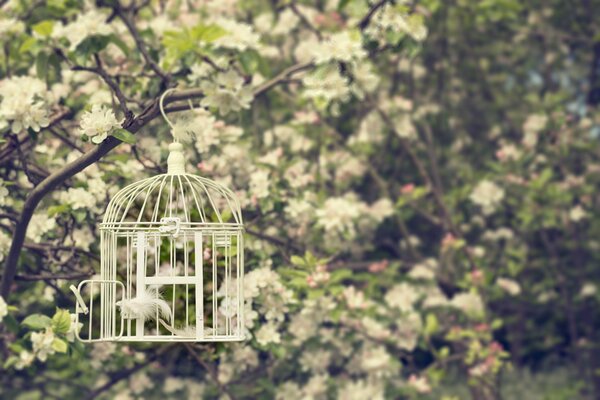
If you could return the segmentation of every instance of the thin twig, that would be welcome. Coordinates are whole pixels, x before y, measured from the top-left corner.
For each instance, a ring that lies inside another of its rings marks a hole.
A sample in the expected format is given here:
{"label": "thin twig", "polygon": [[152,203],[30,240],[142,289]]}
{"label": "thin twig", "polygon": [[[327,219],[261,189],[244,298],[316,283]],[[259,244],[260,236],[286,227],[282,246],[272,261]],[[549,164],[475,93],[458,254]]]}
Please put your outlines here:
{"label": "thin twig", "polygon": [[217,386],[221,392],[226,394],[231,400],[235,400],[236,398],[229,390],[228,388],[219,381],[218,374],[209,364],[198,355],[194,349],[191,344],[184,343],[184,345],[190,354],[209,374],[211,378]]}

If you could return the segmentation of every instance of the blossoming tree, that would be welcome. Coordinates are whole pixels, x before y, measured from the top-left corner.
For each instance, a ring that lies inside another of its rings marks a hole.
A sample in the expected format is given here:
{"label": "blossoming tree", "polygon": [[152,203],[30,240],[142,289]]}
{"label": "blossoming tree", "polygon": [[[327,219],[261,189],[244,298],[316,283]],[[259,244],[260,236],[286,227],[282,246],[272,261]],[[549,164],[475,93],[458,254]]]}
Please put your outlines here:
{"label": "blossoming tree", "polygon": [[[564,395],[593,393],[598,316],[589,314],[598,299],[595,283],[597,212],[597,113],[600,53],[580,50],[590,43],[594,10],[573,6],[585,29],[560,17],[551,6],[565,7],[565,1],[488,0],[477,2],[362,0],[297,1],[293,0],[149,1],[124,0],[70,1],[0,0],[0,254],[2,281],[0,289],[0,397],[211,398],[343,399],[430,398],[498,399],[511,360],[519,366],[543,354],[567,354],[587,380]],[[247,273],[244,281],[246,342],[223,345],[77,343],[68,285],[97,273],[99,240],[96,227],[111,196],[125,184],[165,170],[170,131],[159,117],[159,96],[171,87],[164,109],[174,121],[173,133],[187,145],[188,169],[237,189],[247,223]],[[462,388],[452,388],[451,381],[465,382]]]}

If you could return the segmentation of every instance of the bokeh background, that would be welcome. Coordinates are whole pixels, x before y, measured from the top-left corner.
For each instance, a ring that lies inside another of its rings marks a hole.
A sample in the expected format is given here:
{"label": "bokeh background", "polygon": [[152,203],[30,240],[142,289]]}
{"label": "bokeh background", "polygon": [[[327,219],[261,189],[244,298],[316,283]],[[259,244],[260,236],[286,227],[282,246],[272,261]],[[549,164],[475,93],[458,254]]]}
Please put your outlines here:
{"label": "bokeh background", "polygon": [[[590,399],[600,399],[598,281],[600,219],[598,215],[600,66],[600,2],[593,0],[452,0],[448,1],[304,0],[140,1],[0,0],[0,254],[2,281],[0,304],[0,398],[15,399],[79,398],[156,399]],[[158,112],[158,97],[168,88],[176,89],[167,106],[178,136],[186,145],[187,170],[230,186],[241,198],[246,224],[246,341],[238,344],[82,344],[74,339],[74,300],[68,286],[99,273],[99,222],[110,197],[128,183],[165,171],[170,132]]]}

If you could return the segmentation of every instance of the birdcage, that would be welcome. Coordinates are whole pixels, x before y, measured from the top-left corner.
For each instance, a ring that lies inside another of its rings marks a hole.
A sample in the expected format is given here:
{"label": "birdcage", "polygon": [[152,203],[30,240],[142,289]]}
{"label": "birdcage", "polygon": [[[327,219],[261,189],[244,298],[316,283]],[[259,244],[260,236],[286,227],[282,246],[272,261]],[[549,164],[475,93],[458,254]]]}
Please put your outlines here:
{"label": "birdcage", "polygon": [[243,339],[243,280],[244,272],[242,215],[238,200],[231,190],[211,180],[186,173],[182,145],[176,142],[169,145],[168,169],[166,173],[131,184],[118,192],[110,201],[100,227],[101,252],[100,278],[81,282],[72,288],[76,298],[76,321],[78,338],[84,342],[101,341],[238,341]]}

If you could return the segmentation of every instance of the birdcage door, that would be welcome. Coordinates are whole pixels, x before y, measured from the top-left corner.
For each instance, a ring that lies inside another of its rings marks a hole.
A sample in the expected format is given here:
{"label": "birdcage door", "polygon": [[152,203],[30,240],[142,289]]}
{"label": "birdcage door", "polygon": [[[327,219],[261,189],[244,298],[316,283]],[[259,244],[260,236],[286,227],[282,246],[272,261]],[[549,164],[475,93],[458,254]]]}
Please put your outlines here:
{"label": "birdcage door", "polygon": [[143,298],[153,300],[157,304],[152,316],[132,317],[126,321],[126,338],[135,341],[155,340],[164,341],[184,341],[239,340],[241,325],[242,296],[240,259],[241,232],[182,229],[176,233],[152,230],[141,230],[135,233],[133,240],[128,241],[128,252],[126,294],[127,299]]}
{"label": "birdcage door", "polygon": [[[125,292],[125,288],[122,282],[111,280],[84,280],[76,287],[72,284],[70,288],[76,298],[75,325],[76,327],[75,332],[78,339],[84,342],[95,342],[109,340],[117,340],[122,337],[124,330],[124,321],[121,313],[119,313],[117,307],[119,302],[123,300]],[[89,298],[89,302],[85,302],[84,297]]]}

